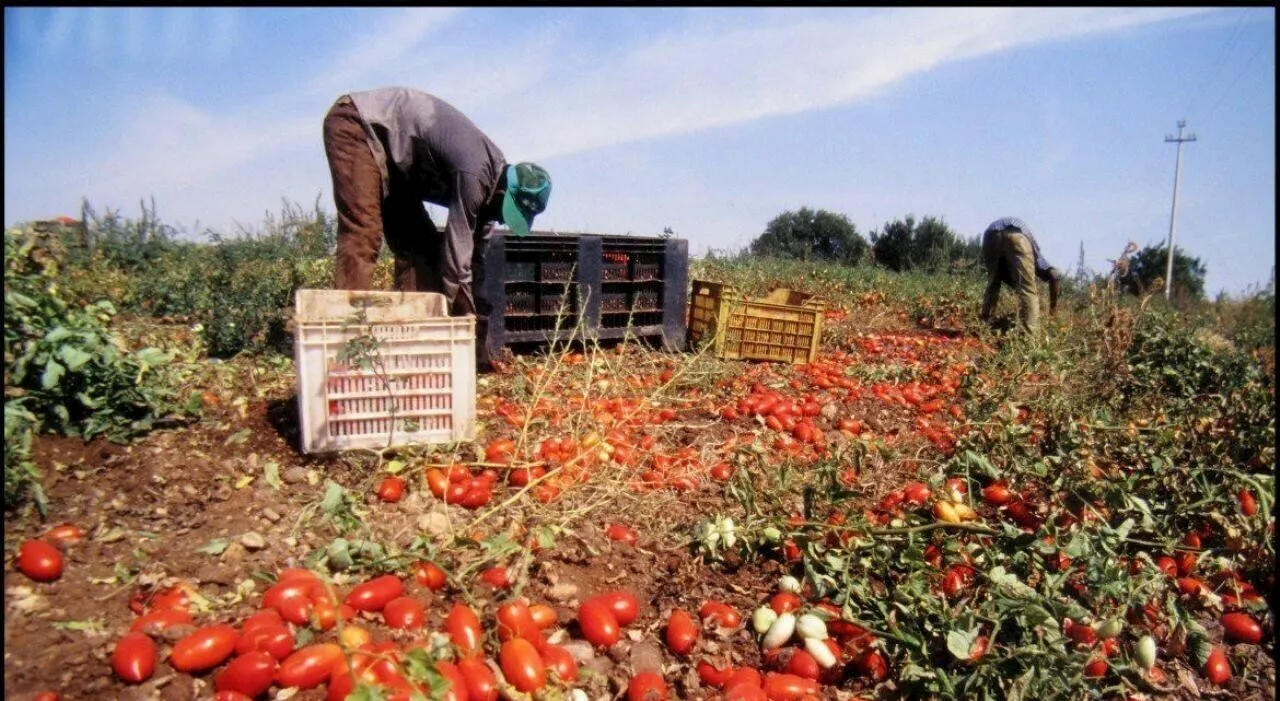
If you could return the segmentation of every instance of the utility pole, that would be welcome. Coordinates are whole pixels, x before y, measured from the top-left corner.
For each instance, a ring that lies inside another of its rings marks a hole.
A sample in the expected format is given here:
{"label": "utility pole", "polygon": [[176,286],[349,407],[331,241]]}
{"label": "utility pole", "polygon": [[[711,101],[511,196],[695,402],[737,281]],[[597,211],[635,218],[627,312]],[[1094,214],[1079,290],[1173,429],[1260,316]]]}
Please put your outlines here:
{"label": "utility pole", "polygon": [[1177,142],[1177,153],[1175,167],[1175,176],[1169,235],[1169,240],[1167,254],[1167,267],[1165,279],[1165,290],[1166,300],[1171,299],[1172,277],[1174,255],[1177,200],[1180,172],[1181,150],[1183,143],[1197,141],[1194,132],[1185,138],[1182,131],[1186,125],[1185,119],[1177,121],[1178,129],[1178,134],[1176,138],[1170,135],[1166,135],[1165,142]]}

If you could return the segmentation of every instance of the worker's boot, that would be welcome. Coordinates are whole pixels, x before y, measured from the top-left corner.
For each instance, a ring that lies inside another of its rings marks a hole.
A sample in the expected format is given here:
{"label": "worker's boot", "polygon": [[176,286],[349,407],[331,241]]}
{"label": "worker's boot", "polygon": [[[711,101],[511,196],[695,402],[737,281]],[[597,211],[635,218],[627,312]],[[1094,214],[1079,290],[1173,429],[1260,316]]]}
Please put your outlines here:
{"label": "worker's boot", "polygon": [[493,372],[495,368],[492,361],[488,340],[488,317],[477,315],[475,327],[475,345],[476,369],[478,374],[485,374]]}

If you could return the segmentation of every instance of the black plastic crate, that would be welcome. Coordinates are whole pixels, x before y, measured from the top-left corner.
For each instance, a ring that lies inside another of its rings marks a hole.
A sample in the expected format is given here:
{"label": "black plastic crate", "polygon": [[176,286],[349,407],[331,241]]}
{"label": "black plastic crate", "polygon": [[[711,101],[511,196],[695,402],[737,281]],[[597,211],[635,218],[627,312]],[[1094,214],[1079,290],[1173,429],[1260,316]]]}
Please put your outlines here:
{"label": "black plastic crate", "polygon": [[688,274],[687,240],[535,232],[524,238],[508,235],[492,237],[485,252],[485,292],[494,312],[490,314],[488,337],[491,348],[521,344],[580,339],[619,339],[627,336],[660,338],[667,350],[681,350],[685,347]]}

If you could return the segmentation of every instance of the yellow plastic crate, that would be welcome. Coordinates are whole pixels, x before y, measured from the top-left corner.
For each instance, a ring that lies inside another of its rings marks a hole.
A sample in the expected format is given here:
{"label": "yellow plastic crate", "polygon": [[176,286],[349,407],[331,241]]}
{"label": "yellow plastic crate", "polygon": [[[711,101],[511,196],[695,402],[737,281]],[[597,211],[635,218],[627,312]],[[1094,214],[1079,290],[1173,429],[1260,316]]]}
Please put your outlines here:
{"label": "yellow plastic crate", "polygon": [[816,356],[820,340],[826,302],[809,294],[786,288],[777,288],[761,299],[745,299],[729,285],[693,280],[689,313],[689,333],[691,344],[698,346],[709,343],[715,356],[722,359],[765,360],[800,364],[812,362]]}
{"label": "yellow plastic crate", "polygon": [[[475,435],[476,403],[474,316],[449,317],[445,296],[435,293],[323,290],[297,290],[295,360],[297,366],[301,448],[304,453],[330,452],[361,448],[377,449],[410,444],[434,444],[473,440]],[[355,361],[342,362],[337,359],[349,342],[357,338],[376,342],[368,355],[368,368]]]}

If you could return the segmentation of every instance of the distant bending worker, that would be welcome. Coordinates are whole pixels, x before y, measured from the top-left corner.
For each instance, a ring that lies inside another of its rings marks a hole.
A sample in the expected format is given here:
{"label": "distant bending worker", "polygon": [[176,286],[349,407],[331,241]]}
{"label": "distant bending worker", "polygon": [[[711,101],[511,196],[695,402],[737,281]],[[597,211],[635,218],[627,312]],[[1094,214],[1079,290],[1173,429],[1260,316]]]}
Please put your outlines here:
{"label": "distant bending worker", "polygon": [[[533,163],[509,164],[501,150],[465,115],[442,99],[412,88],[388,87],[340,95],[324,119],[323,138],[332,178],[338,218],[335,289],[369,290],[375,264],[384,240],[395,256],[395,288],[404,291],[442,292],[448,299],[452,316],[475,314],[477,365],[484,372],[491,363],[486,342],[489,304],[483,293],[483,255],[494,222],[502,221],[517,235],[528,235],[534,217],[546,209],[552,186],[547,171]],[[424,201],[448,208],[446,219],[439,229],[425,210]]]}
{"label": "distant bending worker", "polygon": [[984,232],[982,247],[983,260],[989,276],[980,316],[983,321],[989,322],[997,304],[1002,284],[1007,284],[1014,290],[1018,300],[1018,321],[1024,330],[1035,330],[1039,328],[1040,309],[1036,278],[1048,281],[1050,294],[1050,315],[1055,314],[1060,290],[1060,273],[1045,260],[1029,228],[1021,219],[1006,216],[991,223]]}

